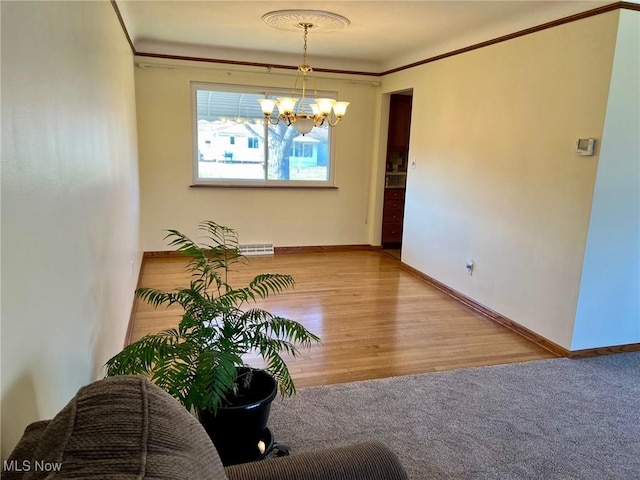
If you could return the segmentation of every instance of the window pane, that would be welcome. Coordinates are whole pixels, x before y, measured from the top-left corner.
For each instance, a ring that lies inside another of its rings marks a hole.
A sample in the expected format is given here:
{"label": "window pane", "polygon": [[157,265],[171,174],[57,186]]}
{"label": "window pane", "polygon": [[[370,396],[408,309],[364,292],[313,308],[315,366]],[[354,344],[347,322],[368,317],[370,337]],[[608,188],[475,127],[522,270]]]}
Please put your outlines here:
{"label": "window pane", "polygon": [[285,125],[280,124],[276,126],[269,126],[269,163],[268,180],[324,181],[329,180],[329,132],[327,126],[315,127],[306,135],[299,135],[293,126],[287,128]]}
{"label": "window pane", "polygon": [[198,178],[214,179],[264,180],[265,175],[264,140],[264,130],[263,117],[257,99],[263,95],[234,92],[218,92],[206,90],[196,90],[197,112]]}

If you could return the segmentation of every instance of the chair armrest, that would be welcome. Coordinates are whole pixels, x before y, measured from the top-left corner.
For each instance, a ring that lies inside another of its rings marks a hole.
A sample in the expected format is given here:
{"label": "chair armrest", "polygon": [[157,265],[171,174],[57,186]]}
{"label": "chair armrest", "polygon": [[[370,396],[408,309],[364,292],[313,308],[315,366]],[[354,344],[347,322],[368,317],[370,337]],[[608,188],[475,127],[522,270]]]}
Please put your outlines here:
{"label": "chair armrest", "polygon": [[407,475],[396,456],[388,447],[378,442],[367,442],[349,446],[302,453],[259,461],[226,467],[225,472],[230,480],[408,480]]}

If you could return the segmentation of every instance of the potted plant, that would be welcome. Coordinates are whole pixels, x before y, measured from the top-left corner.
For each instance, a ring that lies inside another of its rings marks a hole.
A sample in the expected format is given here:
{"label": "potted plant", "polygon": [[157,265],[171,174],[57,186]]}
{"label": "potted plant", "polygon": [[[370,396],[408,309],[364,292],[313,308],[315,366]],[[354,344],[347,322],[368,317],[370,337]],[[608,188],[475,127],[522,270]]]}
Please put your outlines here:
{"label": "potted plant", "polygon": [[[295,386],[281,353],[297,356],[299,347],[306,347],[321,340],[298,322],[272,314],[254,305],[256,301],[291,288],[295,282],[291,276],[271,273],[258,275],[246,286],[239,287],[229,284],[229,273],[236,262],[246,261],[240,250],[236,232],[232,229],[206,220],[198,228],[206,233],[203,243],[198,244],[177,230],[169,230],[166,237],[170,245],[189,258],[185,269],[192,274],[188,286],[168,292],[152,288],[138,288],[136,294],[154,307],[180,305],[184,312],[177,327],[150,334],[127,346],[106,363],[107,376],[130,374],[145,375],[176,398],[199,418],[220,452],[223,463],[230,464],[250,459],[265,428],[270,404],[278,390],[283,397],[295,394]],[[266,367],[260,371],[245,364],[245,355],[254,353],[265,359]]]}

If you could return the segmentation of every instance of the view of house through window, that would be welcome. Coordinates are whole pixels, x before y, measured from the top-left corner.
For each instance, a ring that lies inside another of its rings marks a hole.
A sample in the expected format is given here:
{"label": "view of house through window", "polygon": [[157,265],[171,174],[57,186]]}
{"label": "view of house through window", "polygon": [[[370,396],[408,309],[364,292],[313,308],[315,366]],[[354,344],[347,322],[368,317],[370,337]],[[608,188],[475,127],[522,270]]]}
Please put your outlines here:
{"label": "view of house through window", "polygon": [[[194,165],[194,180],[198,183],[244,184],[249,183],[279,184],[324,185],[331,184],[330,139],[328,126],[315,127],[306,135],[299,135],[293,126],[287,127],[285,123],[271,125],[264,118],[257,100],[268,95],[258,87],[238,87],[210,84],[193,84],[197,130],[195,134],[197,149]],[[290,91],[278,92],[271,88],[268,98],[290,95]],[[306,99],[306,104],[313,101]]]}

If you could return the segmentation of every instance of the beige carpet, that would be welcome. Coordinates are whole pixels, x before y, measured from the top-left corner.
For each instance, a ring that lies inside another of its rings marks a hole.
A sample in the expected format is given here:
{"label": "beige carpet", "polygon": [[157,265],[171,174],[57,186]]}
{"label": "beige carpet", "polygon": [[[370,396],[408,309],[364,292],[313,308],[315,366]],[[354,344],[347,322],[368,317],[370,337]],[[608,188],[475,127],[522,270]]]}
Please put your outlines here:
{"label": "beige carpet", "polygon": [[273,404],[270,425],[277,439],[290,445],[293,453],[372,439],[382,440],[397,453],[412,479],[489,479],[493,480],[524,479],[552,480],[640,479],[640,352],[576,360],[558,359],[459,370],[303,389],[292,399],[278,400]]}

